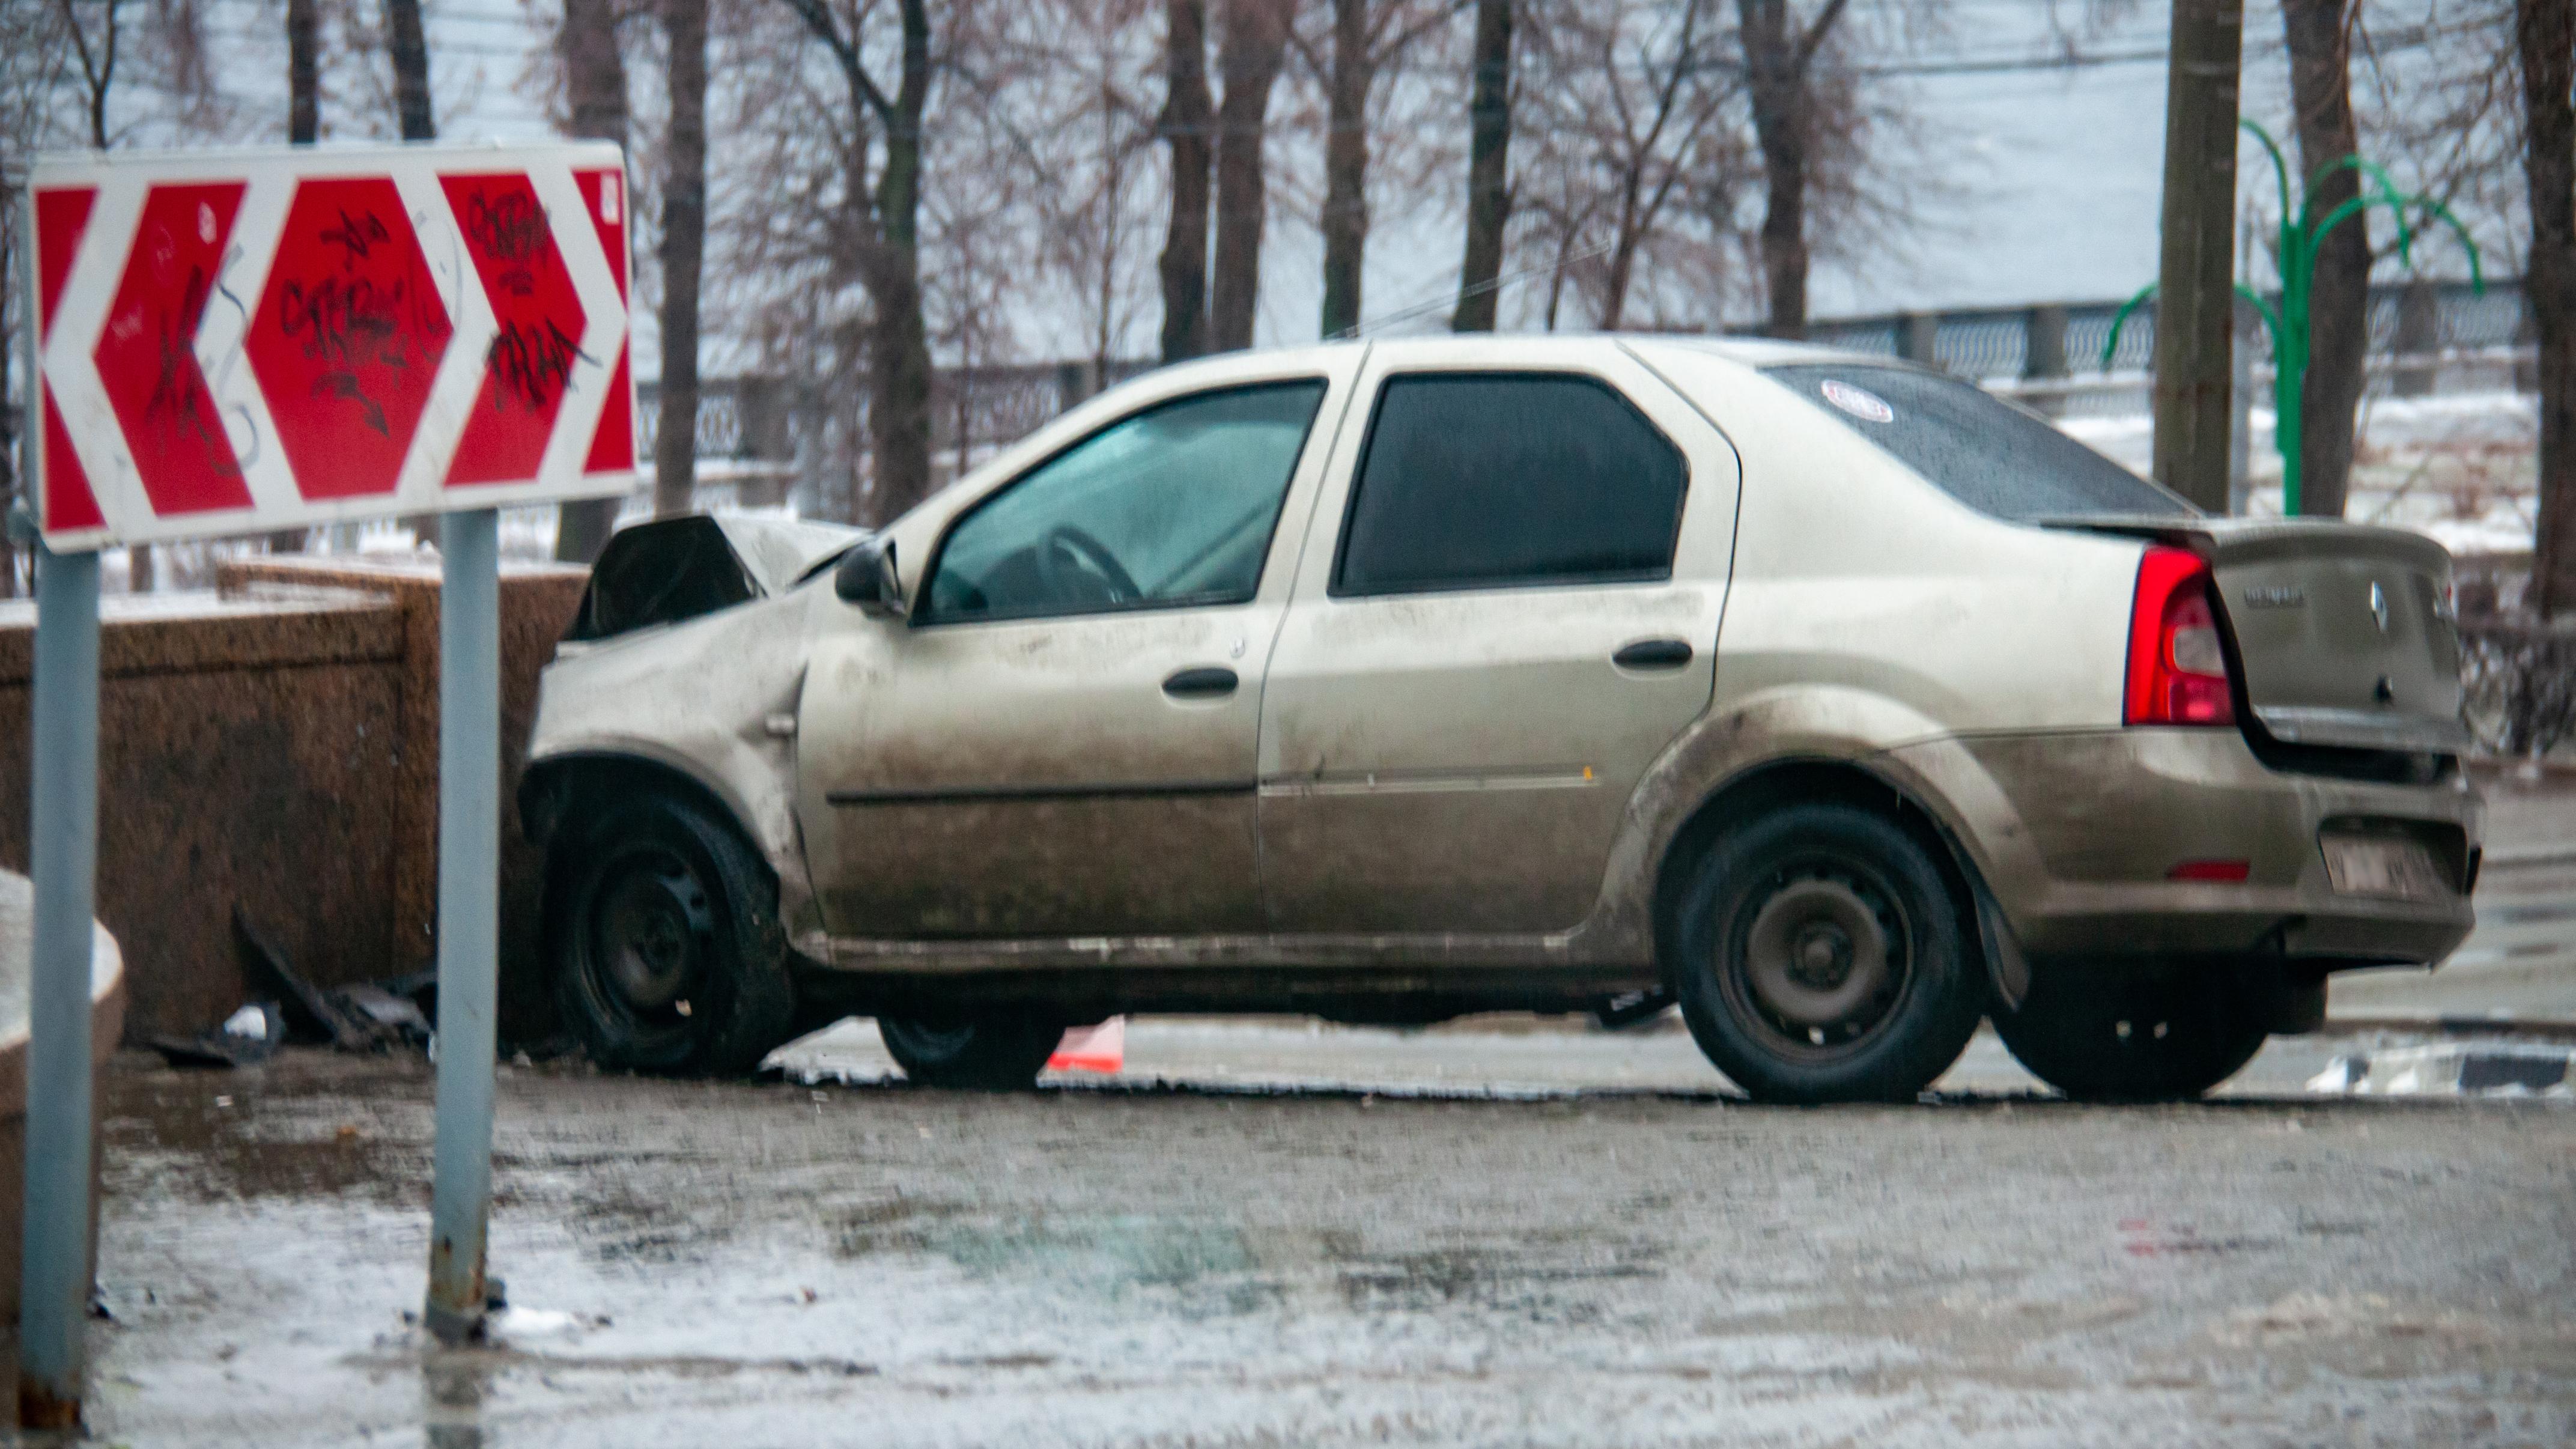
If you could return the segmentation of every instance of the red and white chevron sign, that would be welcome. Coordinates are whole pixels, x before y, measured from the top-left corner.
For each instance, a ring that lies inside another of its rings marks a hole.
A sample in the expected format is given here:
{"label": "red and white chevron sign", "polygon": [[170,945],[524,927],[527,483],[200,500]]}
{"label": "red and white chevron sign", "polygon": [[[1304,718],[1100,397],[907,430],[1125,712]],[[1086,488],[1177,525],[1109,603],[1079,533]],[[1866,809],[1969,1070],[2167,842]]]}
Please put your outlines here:
{"label": "red and white chevron sign", "polygon": [[613,144],[580,143],[517,147],[392,147],[45,157],[32,168],[28,203],[41,423],[28,490],[48,546],[57,551],[623,493],[635,483],[634,414],[628,356],[626,193],[622,153]]}

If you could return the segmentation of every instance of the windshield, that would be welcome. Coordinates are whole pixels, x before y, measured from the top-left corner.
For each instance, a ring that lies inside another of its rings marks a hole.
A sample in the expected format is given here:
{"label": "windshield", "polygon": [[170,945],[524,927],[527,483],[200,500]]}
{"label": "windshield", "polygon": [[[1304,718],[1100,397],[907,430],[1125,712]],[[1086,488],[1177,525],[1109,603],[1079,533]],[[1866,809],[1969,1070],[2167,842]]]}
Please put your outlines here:
{"label": "windshield", "polygon": [[2128,515],[2192,516],[2196,511],[2185,500],[2138,476],[2039,418],[1968,383],[1916,369],[1863,364],[1790,364],[1764,369],[1766,375],[1793,389],[1960,501],[1988,515],[2016,522]]}

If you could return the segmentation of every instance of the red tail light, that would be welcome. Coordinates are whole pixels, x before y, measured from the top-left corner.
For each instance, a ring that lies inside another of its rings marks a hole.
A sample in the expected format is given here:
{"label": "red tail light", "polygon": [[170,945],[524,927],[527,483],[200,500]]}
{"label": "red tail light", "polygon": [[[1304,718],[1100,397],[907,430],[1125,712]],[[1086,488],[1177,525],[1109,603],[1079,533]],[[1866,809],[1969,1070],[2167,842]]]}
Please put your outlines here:
{"label": "red tail light", "polygon": [[2230,681],[2212,604],[2212,577],[2206,562],[2182,549],[2151,545],[2141,561],[2134,598],[2126,676],[2124,723],[2131,725],[2232,725],[2234,721]]}

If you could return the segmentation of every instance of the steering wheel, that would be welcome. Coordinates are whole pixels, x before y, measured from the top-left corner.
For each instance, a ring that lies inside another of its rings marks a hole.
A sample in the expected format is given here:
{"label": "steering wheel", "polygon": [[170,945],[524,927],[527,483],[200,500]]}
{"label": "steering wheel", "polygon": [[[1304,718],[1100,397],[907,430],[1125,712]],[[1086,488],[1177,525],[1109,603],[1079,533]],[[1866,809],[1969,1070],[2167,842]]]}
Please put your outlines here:
{"label": "steering wheel", "polygon": [[1144,592],[1103,543],[1089,532],[1070,524],[1058,524],[1046,534],[1039,547],[1036,560],[1042,584],[1049,598],[1068,599],[1078,597],[1074,589],[1091,583],[1087,578],[1078,586],[1066,569],[1066,560],[1088,564],[1109,593],[1108,603],[1116,604],[1140,600]]}

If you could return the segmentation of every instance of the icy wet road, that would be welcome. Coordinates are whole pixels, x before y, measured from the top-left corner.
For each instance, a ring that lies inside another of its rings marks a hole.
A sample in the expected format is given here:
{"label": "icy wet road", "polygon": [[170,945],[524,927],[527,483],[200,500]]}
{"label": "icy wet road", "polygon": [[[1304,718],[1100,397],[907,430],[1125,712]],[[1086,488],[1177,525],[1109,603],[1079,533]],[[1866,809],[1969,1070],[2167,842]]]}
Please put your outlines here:
{"label": "icy wet road", "polygon": [[656,1445],[1693,1444],[2563,1443],[2576,1438],[2576,1108],[2542,1102],[2249,1099],[2185,1108],[2099,1110],[1997,1095],[1919,1107],[1793,1111],[1642,1091],[1517,1101],[1071,1089],[991,1098],[890,1087],[663,1083],[524,1069],[503,1074],[494,1268],[510,1285],[502,1348],[435,1353],[402,1321],[423,1288],[429,1080],[422,1064],[293,1054],[251,1074],[121,1071],[113,1099],[102,1274],[117,1322],[96,1326],[98,1436],[138,1444]]}

